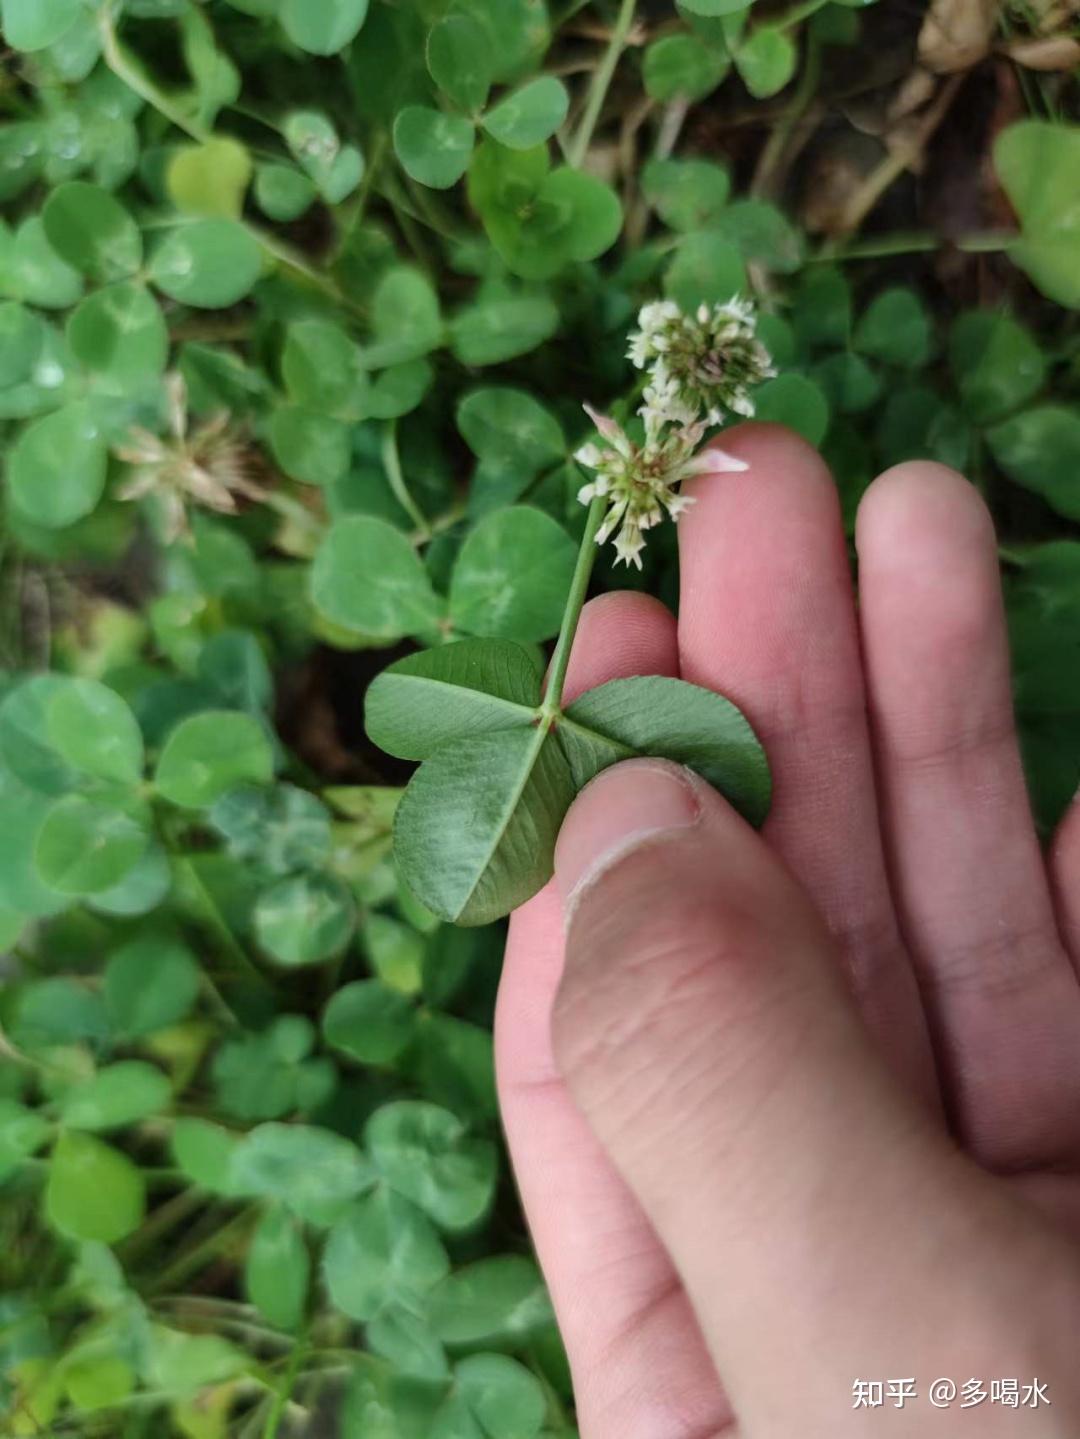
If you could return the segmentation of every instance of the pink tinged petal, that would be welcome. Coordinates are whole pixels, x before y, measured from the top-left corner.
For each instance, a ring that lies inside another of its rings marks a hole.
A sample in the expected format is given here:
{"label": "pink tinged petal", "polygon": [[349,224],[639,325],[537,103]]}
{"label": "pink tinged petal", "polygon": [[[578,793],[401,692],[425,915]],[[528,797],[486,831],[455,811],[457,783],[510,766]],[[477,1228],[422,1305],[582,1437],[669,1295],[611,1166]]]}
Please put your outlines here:
{"label": "pink tinged petal", "polygon": [[586,403],[583,407],[601,435],[613,447],[616,452],[625,458],[629,459],[633,452],[633,447],[623,430],[612,417],[600,414]]}
{"label": "pink tinged petal", "polygon": [[586,402],[582,407],[599,433],[611,443],[615,443],[618,439],[623,437],[622,429],[612,417],[600,413]]}
{"label": "pink tinged petal", "polygon": [[718,448],[710,447],[686,463],[684,474],[690,476],[713,475],[744,472],[749,469],[748,463]]}

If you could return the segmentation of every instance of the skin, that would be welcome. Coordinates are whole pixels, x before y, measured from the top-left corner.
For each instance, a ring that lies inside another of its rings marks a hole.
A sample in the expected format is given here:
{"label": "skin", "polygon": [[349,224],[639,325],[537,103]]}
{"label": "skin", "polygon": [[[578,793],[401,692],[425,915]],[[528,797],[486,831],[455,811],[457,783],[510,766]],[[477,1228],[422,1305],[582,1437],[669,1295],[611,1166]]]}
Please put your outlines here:
{"label": "skin", "polygon": [[[576,800],[560,834],[554,882],[514,916],[496,1022],[497,1077],[516,1176],[574,1370],[582,1439],[833,1439],[842,1435],[1073,1436],[1080,1432],[1080,896],[1080,805],[1074,805],[1045,855],[1034,831],[1016,744],[994,532],[979,494],[960,476],[936,463],[905,463],[876,479],[858,517],[859,604],[854,601],[835,488],[818,454],[784,429],[750,424],[725,434],[723,447],[749,462],[748,472],[692,484],[697,502],[679,524],[682,583],[679,618],[642,594],[609,594],[587,605],[572,658],[567,697],[620,675],[673,674],[727,694],[746,713],[768,751],[776,783],[772,813],[760,836],[705,784],[672,764],[638,759],[603,773]],[[1051,1404],[933,1408],[926,1392],[934,1379],[1040,1378]],[[854,1409],[853,1381],[915,1377],[919,1399]]]}

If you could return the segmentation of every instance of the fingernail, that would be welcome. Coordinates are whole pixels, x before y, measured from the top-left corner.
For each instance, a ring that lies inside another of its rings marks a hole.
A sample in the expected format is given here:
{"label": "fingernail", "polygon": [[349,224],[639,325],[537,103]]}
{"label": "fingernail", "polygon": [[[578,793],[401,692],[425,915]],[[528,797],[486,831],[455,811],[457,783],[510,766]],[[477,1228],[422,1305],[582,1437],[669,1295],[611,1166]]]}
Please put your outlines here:
{"label": "fingernail", "polygon": [[702,814],[699,780],[689,770],[670,762],[643,759],[627,761],[604,771],[578,795],[564,823],[555,853],[555,876],[566,914],[581,892],[615,862],[647,840],[663,833],[694,826]]}

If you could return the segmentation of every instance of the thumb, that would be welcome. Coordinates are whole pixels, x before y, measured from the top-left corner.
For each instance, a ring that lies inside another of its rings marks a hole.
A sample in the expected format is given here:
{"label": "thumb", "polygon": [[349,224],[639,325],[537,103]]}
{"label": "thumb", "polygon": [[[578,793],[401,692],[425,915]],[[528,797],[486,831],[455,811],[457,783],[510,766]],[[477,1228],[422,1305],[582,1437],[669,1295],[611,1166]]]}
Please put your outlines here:
{"label": "thumb", "polygon": [[[897,1311],[918,1314],[928,1334],[969,1309],[961,1294],[975,1284],[982,1256],[968,1253],[973,1211],[994,1207],[991,1185],[954,1151],[925,1114],[905,1097],[873,1050],[855,1009],[824,926],[802,891],[755,833],[702,780],[673,764],[639,759],[603,772],[578,798],[564,824],[555,860],[567,924],[566,965],[552,1020],[555,1056],[572,1095],[666,1246],[682,1279],[736,1410],[772,1431],[779,1373],[795,1380],[804,1404],[819,1390],[828,1410],[840,1417],[856,1374],[890,1374],[914,1358],[896,1324]],[[929,1289],[939,1294],[943,1251],[956,1279],[939,1313]]]}

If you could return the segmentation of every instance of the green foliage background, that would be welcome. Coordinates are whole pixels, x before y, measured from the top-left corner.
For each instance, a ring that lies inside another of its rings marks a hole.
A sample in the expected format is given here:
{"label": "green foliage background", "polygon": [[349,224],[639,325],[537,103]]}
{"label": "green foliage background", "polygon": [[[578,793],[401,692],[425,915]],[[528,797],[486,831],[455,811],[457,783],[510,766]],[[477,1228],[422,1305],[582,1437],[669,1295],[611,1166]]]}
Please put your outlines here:
{"label": "green foliage background", "polygon": [[[759,416],[790,424],[827,453],[850,524],[862,489],[883,466],[924,454],[966,470],[999,518],[1024,742],[1039,821],[1048,832],[1080,780],[1080,140],[1075,73],[1020,70],[1001,52],[959,79],[935,80],[906,131],[887,106],[911,72],[921,19],[914,7],[640,0],[0,0],[0,432],[6,457],[0,564],[0,975],[0,1433],[117,1436],[530,1439],[574,1432],[568,1371],[499,1144],[490,1033],[502,933],[440,925],[396,875],[389,827],[408,770],[362,737],[363,691],[388,659],[456,637],[517,641],[536,657],[556,632],[584,518],[572,452],[586,431],[579,402],[633,403],[624,342],[639,304],[661,292],[688,306],[752,292],[781,373],[759,391]],[[653,536],[643,576],[596,577],[675,595],[671,529]],[[934,155],[946,179],[979,171],[960,214],[934,202]],[[1006,9],[984,49],[1024,39],[1033,20]]]}

